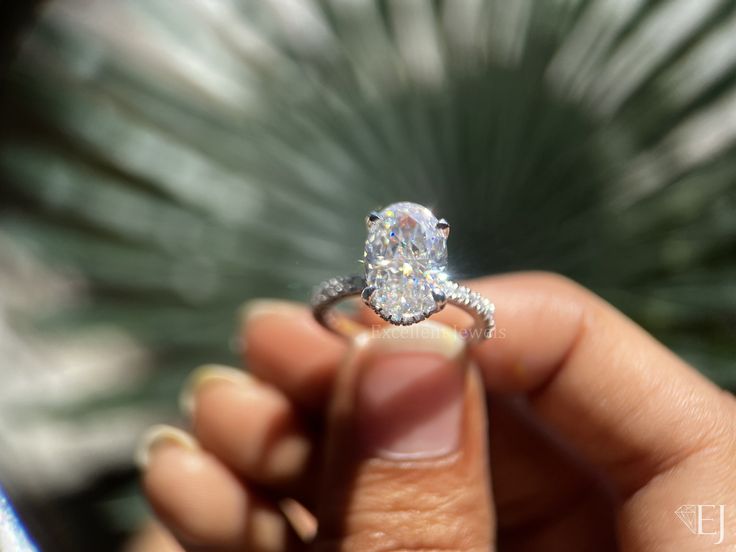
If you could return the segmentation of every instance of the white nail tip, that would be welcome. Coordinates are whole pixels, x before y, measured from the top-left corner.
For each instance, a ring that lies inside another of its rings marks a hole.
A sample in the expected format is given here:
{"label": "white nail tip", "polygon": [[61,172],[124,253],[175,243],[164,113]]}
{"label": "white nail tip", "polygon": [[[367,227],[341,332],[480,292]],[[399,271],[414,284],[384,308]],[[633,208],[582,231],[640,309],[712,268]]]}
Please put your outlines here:
{"label": "white nail tip", "polygon": [[299,308],[297,304],[282,300],[276,299],[254,299],[243,304],[240,309],[239,314],[239,318],[243,326],[261,315],[282,312],[289,313]]}
{"label": "white nail tip", "polygon": [[194,414],[196,406],[195,396],[198,389],[203,385],[209,382],[216,381],[223,381],[232,383],[236,385],[244,385],[251,382],[251,377],[243,371],[228,366],[214,365],[204,365],[194,370],[187,379],[179,396],[179,403],[180,411],[191,418]]}
{"label": "white nail tip", "polygon": [[199,450],[199,445],[195,439],[189,434],[175,427],[163,424],[159,424],[149,427],[143,434],[140,439],[134,455],[135,463],[141,470],[145,470],[148,466],[150,462],[151,453],[155,446],[166,441],[177,445],[183,448],[191,450]]}

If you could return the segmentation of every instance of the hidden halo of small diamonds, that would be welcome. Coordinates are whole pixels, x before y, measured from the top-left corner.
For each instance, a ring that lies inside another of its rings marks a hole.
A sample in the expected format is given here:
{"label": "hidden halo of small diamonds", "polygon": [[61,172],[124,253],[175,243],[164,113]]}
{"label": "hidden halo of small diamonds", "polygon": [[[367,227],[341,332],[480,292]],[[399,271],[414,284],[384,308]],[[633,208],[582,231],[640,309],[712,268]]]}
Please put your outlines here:
{"label": "hidden halo of small diamonds", "polygon": [[364,275],[344,276],[332,278],[321,283],[313,290],[312,303],[315,318],[326,327],[338,333],[340,325],[330,307],[344,298],[357,295],[384,320],[396,325],[409,325],[419,322],[440,311],[449,303],[458,306],[475,317],[477,325],[462,332],[466,338],[477,340],[491,337],[494,324],[494,306],[487,298],[451,280],[447,272],[447,241],[451,225],[445,220],[436,218],[429,209],[415,203],[400,202],[372,212],[366,217],[367,235],[364,252]]}

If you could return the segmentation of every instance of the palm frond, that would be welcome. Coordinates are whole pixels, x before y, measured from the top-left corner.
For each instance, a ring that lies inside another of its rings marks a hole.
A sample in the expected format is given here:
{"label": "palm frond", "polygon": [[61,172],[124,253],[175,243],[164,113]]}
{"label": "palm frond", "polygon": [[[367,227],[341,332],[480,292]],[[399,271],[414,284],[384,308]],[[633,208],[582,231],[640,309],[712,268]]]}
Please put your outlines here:
{"label": "palm frond", "polygon": [[9,81],[15,130],[0,154],[4,202],[0,229],[59,272],[83,280],[88,298],[59,311],[33,313],[50,330],[67,333],[107,325],[122,328],[153,353],[152,370],[131,389],[92,395],[67,411],[94,417],[107,409],[175,407],[175,388],[194,363],[208,358],[236,362],[231,340],[239,303],[263,294],[303,300],[314,283],[329,275],[357,271],[366,211],[400,199],[429,204],[454,224],[450,258],[456,275],[463,278],[512,270],[541,269],[562,272],[603,295],[718,382],[734,386],[736,290],[736,144],[736,2],[729,0],[622,2],[618,0],[494,1],[490,2],[246,0],[222,2],[139,0],[126,2],[58,0],[49,4],[25,40]]}

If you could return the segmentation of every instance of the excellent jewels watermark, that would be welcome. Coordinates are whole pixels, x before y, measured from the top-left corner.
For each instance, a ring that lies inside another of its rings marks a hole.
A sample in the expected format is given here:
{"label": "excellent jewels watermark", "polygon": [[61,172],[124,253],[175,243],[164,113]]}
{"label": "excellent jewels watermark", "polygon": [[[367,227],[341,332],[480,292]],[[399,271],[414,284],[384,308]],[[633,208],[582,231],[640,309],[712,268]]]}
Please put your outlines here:
{"label": "excellent jewels watermark", "polygon": [[[435,325],[424,325],[421,324],[412,326],[397,326],[393,325],[381,326],[371,326],[371,338],[394,339],[408,338],[429,339],[439,338],[446,330]],[[464,338],[472,341],[477,340],[482,336],[485,339],[506,339],[506,329],[495,327],[490,329],[478,328],[453,328]]]}
{"label": "excellent jewels watermark", "polygon": [[682,523],[695,535],[703,536],[709,535],[714,537],[714,545],[723,544],[725,536],[725,505],[700,504],[698,505],[683,505],[676,509],[675,513]]}

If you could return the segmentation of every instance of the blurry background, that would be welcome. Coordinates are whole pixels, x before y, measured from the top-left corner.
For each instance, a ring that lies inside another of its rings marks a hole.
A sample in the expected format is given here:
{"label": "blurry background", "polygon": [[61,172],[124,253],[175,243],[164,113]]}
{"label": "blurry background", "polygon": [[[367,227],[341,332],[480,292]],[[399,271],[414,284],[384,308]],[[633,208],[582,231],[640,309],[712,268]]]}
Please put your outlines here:
{"label": "blurry background", "polygon": [[114,551],[146,516],[130,458],[137,434],[152,421],[177,421],[176,394],[185,374],[203,361],[237,363],[236,311],[244,300],[263,295],[305,300],[312,285],[329,275],[359,271],[366,212],[395,200],[413,200],[429,206],[453,223],[450,262],[458,279],[508,270],[543,269],[563,272],[604,296],[726,388],[736,386],[736,2],[729,0],[390,0],[51,0],[5,9],[2,146],[0,168],[0,478],[43,548],[54,551]]}

